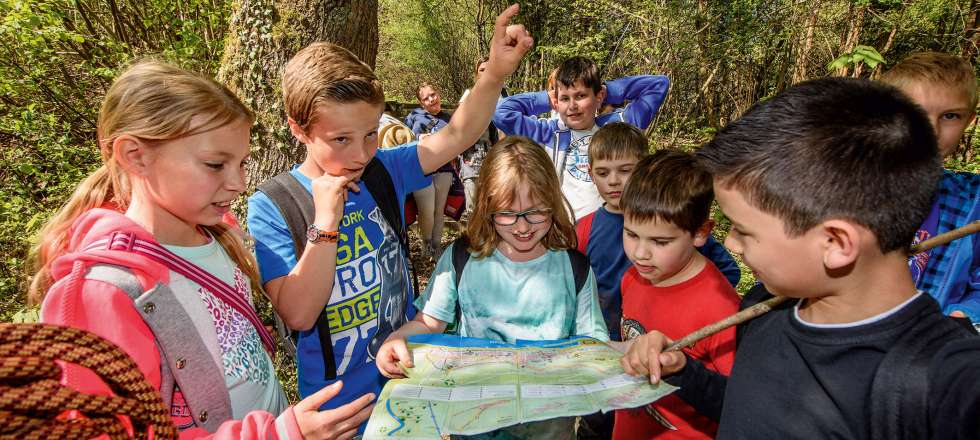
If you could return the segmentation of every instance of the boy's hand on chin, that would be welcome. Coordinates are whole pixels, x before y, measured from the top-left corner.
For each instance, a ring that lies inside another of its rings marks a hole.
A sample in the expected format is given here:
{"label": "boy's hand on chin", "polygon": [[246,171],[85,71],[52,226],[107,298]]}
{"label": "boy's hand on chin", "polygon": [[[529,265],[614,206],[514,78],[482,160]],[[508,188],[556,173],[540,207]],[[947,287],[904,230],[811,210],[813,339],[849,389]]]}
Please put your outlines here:
{"label": "boy's hand on chin", "polygon": [[513,4],[501,13],[496,19],[493,37],[490,46],[489,60],[484,75],[501,81],[515,71],[521,60],[533,44],[533,39],[525,29],[523,25],[507,25],[519,10],[519,4]]}

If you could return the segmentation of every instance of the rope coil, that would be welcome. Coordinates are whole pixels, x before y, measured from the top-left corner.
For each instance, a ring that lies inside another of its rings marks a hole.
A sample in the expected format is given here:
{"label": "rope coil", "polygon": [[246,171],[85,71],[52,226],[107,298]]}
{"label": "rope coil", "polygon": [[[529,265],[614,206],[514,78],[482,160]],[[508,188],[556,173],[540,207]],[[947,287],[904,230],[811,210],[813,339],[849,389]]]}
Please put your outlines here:
{"label": "rope coil", "polygon": [[[0,439],[86,439],[106,435],[111,439],[147,438],[151,428],[155,439],[177,439],[177,431],[158,392],[144,377],[133,360],[117,346],[94,334],[83,330],[44,324],[16,324],[0,323],[0,429]],[[56,360],[73,363],[91,370],[105,382],[115,395],[111,396],[84,394],[61,385],[62,370]],[[67,410],[79,410],[86,418],[65,420],[56,418]],[[129,416],[135,436],[131,437],[117,415]]]}

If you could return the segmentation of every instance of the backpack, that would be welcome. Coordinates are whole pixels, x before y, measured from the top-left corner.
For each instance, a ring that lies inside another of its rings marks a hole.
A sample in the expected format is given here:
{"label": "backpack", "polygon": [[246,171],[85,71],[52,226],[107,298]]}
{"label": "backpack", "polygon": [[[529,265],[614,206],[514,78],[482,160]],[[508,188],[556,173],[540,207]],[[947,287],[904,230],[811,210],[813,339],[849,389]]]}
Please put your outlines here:
{"label": "backpack", "polygon": [[[947,342],[965,337],[976,337],[977,333],[967,319],[931,314],[900,337],[886,354],[874,374],[869,401],[871,434],[871,439],[876,440],[916,439],[929,438],[928,407],[928,370],[932,359]],[[745,296],[740,306],[741,310],[773,297],[762,284],[756,284]],[[745,329],[743,323],[736,328],[736,352]],[[793,302],[787,301],[779,305],[776,309],[792,308]]]}
{"label": "backpack", "polygon": [[[587,281],[591,267],[587,258],[584,254],[575,249],[567,249],[566,252],[572,269],[575,291],[576,295],[582,289]],[[455,280],[456,286],[459,286],[463,271],[471,256],[468,249],[469,243],[465,235],[462,235],[452,243],[452,262],[455,273]],[[455,320],[452,326],[447,329],[446,333],[458,333],[460,324],[461,312],[459,301],[457,299],[455,309]]]}
{"label": "backpack", "polygon": [[[258,189],[267,195],[280,211],[287,225],[294,243],[297,260],[302,255],[307,243],[307,230],[314,218],[314,204],[312,194],[303,187],[290,172],[286,171],[261,184]],[[361,178],[370,194],[374,197],[383,217],[396,233],[403,250],[407,253],[409,248],[407,233],[401,219],[402,204],[397,198],[397,193],[390,175],[380,160],[375,156],[365,168]],[[328,319],[321,313],[316,322],[315,327],[319,335],[321,350],[323,357],[326,380],[336,378],[336,369]],[[283,339],[290,355],[295,357],[298,334],[285,326],[281,319],[276,315],[277,331]],[[409,269],[413,276],[415,292],[419,290],[409,258]]]}

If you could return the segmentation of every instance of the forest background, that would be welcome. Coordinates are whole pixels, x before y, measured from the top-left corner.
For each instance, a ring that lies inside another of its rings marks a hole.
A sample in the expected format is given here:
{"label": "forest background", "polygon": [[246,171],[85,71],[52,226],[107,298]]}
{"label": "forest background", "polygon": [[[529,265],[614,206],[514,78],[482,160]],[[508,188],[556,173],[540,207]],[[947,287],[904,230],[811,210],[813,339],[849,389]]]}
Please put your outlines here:
{"label": "forest background", "polygon": [[[375,68],[389,99],[398,108],[415,105],[415,87],[422,81],[432,82],[442,91],[444,102],[453,103],[473,81],[474,60],[486,52],[494,18],[507,4],[496,0],[179,0],[0,0],[0,307],[0,321],[8,321],[23,308],[29,274],[27,252],[39,228],[68,197],[78,182],[100,164],[95,131],[100,99],[121,67],[136,57],[157,56],[212,76],[227,84],[260,114],[252,134],[253,163],[250,167],[249,188],[304,157],[305,151],[291,139],[284,121],[278,79],[283,64],[297,50],[312,41],[327,40],[346,46]],[[605,79],[644,73],[666,74],[672,80],[669,96],[648,133],[651,148],[695,148],[755,103],[805,79],[832,75],[871,78],[914,51],[933,50],[954,53],[976,62],[980,6],[977,0],[831,0],[813,1],[779,0],[674,1],[660,0],[533,0],[522,3],[518,22],[525,25],[535,39],[535,47],[506,85],[511,93],[542,89],[548,72],[569,55],[584,55],[596,60]],[[971,126],[958,152],[945,164],[952,169],[980,171],[976,126]],[[754,279],[743,266],[743,290]]]}

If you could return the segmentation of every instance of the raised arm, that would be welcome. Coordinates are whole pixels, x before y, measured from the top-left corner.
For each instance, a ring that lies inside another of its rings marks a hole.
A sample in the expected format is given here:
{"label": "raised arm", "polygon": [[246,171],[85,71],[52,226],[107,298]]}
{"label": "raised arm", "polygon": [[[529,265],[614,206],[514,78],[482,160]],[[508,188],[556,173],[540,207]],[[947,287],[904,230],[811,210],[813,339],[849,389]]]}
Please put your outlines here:
{"label": "raised arm", "polygon": [[515,70],[524,55],[534,42],[522,25],[508,25],[511,18],[518,13],[519,7],[515,3],[497,17],[490,47],[490,56],[486,70],[480,76],[466,100],[456,111],[448,125],[436,133],[421,140],[418,146],[419,161],[425,174],[433,172],[474,144],[489,124],[506,78]]}
{"label": "raised arm", "polygon": [[519,94],[509,97],[499,103],[493,119],[494,125],[508,135],[515,135],[526,136],[543,145],[550,143],[557,128],[557,122],[547,119],[536,118],[536,115],[551,111],[550,99],[546,91]]}
{"label": "raised arm", "polygon": [[669,87],[669,79],[662,75],[642,75],[622,78],[605,82],[607,95],[604,102],[618,106],[624,102],[629,101],[623,115],[625,121],[644,130],[651,122],[666,98]]}

